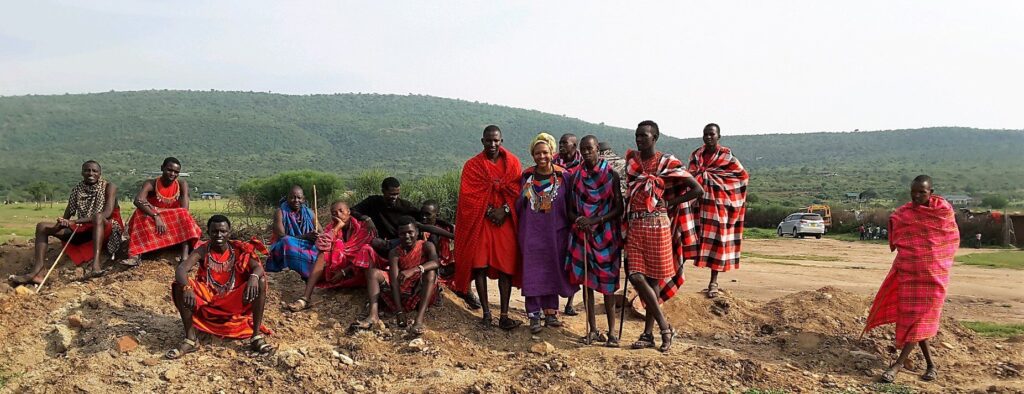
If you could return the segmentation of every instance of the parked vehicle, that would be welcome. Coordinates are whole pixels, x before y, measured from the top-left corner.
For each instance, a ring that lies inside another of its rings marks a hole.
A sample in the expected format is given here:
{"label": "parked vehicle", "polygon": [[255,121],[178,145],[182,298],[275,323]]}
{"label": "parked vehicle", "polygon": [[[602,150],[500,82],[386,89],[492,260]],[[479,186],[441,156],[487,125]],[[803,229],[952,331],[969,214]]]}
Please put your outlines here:
{"label": "parked vehicle", "polygon": [[812,213],[798,212],[788,216],[778,225],[777,232],[778,236],[782,236],[789,235],[801,238],[812,235],[819,240],[826,231],[825,221],[820,214]]}

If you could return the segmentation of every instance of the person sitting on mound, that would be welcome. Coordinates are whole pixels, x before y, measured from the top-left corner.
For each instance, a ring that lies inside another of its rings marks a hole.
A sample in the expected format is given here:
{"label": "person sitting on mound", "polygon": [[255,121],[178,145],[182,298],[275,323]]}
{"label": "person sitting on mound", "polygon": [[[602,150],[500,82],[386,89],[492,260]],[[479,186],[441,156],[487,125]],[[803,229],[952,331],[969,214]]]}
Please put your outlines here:
{"label": "person sitting on mound", "polygon": [[201,235],[201,230],[189,212],[189,190],[187,182],[179,177],[181,166],[180,161],[173,157],[167,157],[161,166],[162,175],[154,180],[148,180],[144,182],[135,199],[134,204],[137,208],[130,219],[128,228],[129,238],[128,258],[121,263],[130,266],[138,266],[142,254],[178,245],[181,253],[178,262],[184,261],[188,256],[190,244],[198,240]]}
{"label": "person sitting on mound", "polygon": [[285,269],[290,269],[300,274],[304,280],[308,279],[319,253],[316,244],[318,235],[315,223],[313,211],[307,206],[302,187],[295,184],[290,190],[288,197],[282,200],[273,217],[273,221],[270,253],[266,260],[265,269],[269,272],[279,272]]}
{"label": "person sitting on mound", "polygon": [[[231,226],[229,219],[222,215],[213,215],[206,224],[210,241],[199,246],[183,263],[178,265],[175,279],[171,284],[172,298],[182,320],[185,338],[178,348],[168,351],[165,358],[176,359],[199,349],[196,330],[224,338],[239,339],[249,338],[252,350],[264,355],[274,350],[264,339],[263,334],[271,334],[270,330],[262,325],[267,295],[268,283],[257,252],[266,253],[266,247],[257,240],[247,242],[230,240]],[[198,267],[195,277],[188,277],[193,267]]]}
{"label": "person sitting on mound", "polygon": [[417,314],[413,324],[410,328],[410,333],[417,336],[423,334],[425,330],[423,320],[428,306],[435,303],[438,291],[437,270],[440,266],[434,244],[421,239],[417,224],[411,217],[401,217],[398,222],[397,230],[401,244],[390,251],[388,272],[371,266],[367,271],[367,288],[370,304],[368,317],[351,325],[355,329],[369,329],[379,322],[378,299],[383,291],[388,309],[397,312],[398,327],[405,327],[408,323],[403,313],[417,309]]}
{"label": "person sitting on mound", "polygon": [[15,285],[40,284],[46,273],[45,258],[49,237],[57,238],[66,246],[65,253],[78,267],[92,261],[92,271],[84,274],[82,280],[102,276],[105,272],[102,268],[102,251],[105,246],[111,255],[120,248],[121,236],[123,225],[117,200],[117,186],[102,178],[100,164],[92,159],[82,164],[81,173],[83,180],[72,189],[64,214],[53,222],[42,222],[37,224],[35,235],[34,264],[31,273],[7,278]]}
{"label": "person sitting on mound", "polygon": [[365,270],[380,263],[379,258],[372,245],[375,235],[372,227],[364,226],[364,223],[354,219],[347,203],[343,201],[337,201],[331,204],[332,221],[316,239],[317,256],[309,272],[303,296],[287,306],[292,311],[301,311],[309,306],[315,288],[360,288],[365,286]]}

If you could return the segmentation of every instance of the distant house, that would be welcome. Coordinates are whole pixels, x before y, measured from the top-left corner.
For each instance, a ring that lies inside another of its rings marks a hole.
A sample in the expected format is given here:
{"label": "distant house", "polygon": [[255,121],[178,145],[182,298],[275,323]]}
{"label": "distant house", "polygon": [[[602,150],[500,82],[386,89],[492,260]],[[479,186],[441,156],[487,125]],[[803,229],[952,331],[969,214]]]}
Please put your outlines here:
{"label": "distant house", "polygon": [[201,199],[207,200],[210,199],[218,200],[222,198],[221,194],[220,193],[212,192],[205,192],[201,193]]}
{"label": "distant house", "polygon": [[846,192],[844,195],[844,199],[852,201],[859,200],[860,196],[860,192]]}
{"label": "distant house", "polygon": [[949,203],[955,207],[966,207],[972,204],[973,200],[970,196],[964,195],[947,195],[942,197],[947,200]]}

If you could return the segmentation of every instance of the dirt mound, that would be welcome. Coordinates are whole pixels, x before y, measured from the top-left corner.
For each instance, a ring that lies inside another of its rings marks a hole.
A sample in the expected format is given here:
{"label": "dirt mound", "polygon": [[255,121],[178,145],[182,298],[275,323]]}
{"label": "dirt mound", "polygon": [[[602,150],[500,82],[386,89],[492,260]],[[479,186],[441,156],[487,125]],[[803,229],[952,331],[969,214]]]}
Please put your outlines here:
{"label": "dirt mound", "polygon": [[[510,332],[479,327],[479,312],[467,310],[460,299],[445,291],[440,305],[428,312],[427,333],[418,341],[406,336],[404,330],[386,324],[374,331],[351,335],[346,327],[363,313],[367,299],[361,290],[319,291],[309,311],[289,313],[281,306],[299,296],[304,282],[293,272],[272,273],[266,324],[276,332],[268,340],[278,348],[275,355],[256,357],[243,342],[201,338],[202,350],[173,362],[161,357],[181,340],[181,325],[169,297],[172,265],[146,259],[142,266],[128,270],[120,267],[100,280],[74,282],[73,269],[66,263],[40,295],[17,295],[10,288],[0,289],[0,387],[13,392],[420,392],[458,393],[477,392],[515,393],[538,392],[741,392],[748,389],[782,389],[793,392],[866,392],[875,390],[873,379],[893,356],[891,330],[878,330],[859,340],[868,299],[830,288],[793,294],[764,303],[746,301],[727,292],[713,301],[687,287],[664,307],[679,334],[671,353],[625,349],[639,335],[643,322],[636,318],[627,319],[620,349],[580,345],[576,340],[585,330],[582,316],[565,318],[566,326],[531,336],[525,328]],[[905,375],[899,381],[925,392],[968,391],[990,387],[1024,390],[1019,374],[1024,344],[980,339],[948,318],[932,347],[943,374],[938,383],[924,383]],[[1,273],[25,273],[31,261],[30,245],[0,246]],[[174,254],[149,256],[170,259]],[[522,309],[512,310],[521,319]]]}

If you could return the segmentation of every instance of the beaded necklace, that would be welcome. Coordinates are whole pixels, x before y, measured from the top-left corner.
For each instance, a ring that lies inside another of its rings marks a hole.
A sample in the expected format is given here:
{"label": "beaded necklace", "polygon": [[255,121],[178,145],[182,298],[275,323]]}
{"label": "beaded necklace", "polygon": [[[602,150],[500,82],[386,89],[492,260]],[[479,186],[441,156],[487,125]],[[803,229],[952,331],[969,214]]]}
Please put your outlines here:
{"label": "beaded necklace", "polygon": [[163,187],[161,183],[161,179],[159,176],[154,182],[156,191],[155,194],[157,200],[164,204],[171,204],[177,202],[180,196],[180,187],[177,180],[171,182],[170,186]]}
{"label": "beaded necklace", "polygon": [[[528,193],[531,209],[537,212],[547,212],[552,209],[553,201],[558,195],[558,190],[560,183],[559,177],[553,172],[546,176],[540,174],[536,172],[530,175],[530,189]],[[540,179],[537,177],[545,177]]]}
{"label": "beaded necklace", "polygon": [[[228,256],[225,261],[217,261],[212,250],[206,255],[206,277],[207,283],[211,285],[214,289],[215,294],[221,295],[226,293],[234,288],[236,276],[235,271],[236,267],[235,260],[234,248],[230,246],[227,252]],[[221,273],[230,272],[228,280],[222,284],[213,278],[213,272]]]}

